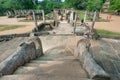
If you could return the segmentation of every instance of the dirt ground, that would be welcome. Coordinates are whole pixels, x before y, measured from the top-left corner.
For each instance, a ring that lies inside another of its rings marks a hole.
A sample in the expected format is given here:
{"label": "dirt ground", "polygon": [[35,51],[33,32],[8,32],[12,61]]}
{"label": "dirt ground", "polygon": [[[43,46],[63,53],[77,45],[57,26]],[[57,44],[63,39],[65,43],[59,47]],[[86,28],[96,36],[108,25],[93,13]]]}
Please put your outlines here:
{"label": "dirt ground", "polygon": [[[120,33],[120,16],[118,16],[112,15],[112,19],[111,17],[112,20],[109,22],[96,22],[95,24],[95,28],[98,29],[106,30],[114,32]],[[108,14],[100,14],[100,17],[104,18],[102,19],[107,19],[107,16],[111,16]]]}
{"label": "dirt ground", "polygon": [[[34,22],[18,22],[21,20],[19,19],[14,18],[0,17],[0,25],[25,25],[25,27],[14,29],[12,30],[0,31],[0,34],[10,34],[19,33],[23,33],[33,31],[31,30],[35,27]],[[98,29],[106,30],[114,32],[120,33],[120,25],[119,27],[120,23],[120,16],[118,16],[112,15],[112,20],[109,22],[96,22],[95,24],[95,28]],[[107,19],[107,16],[111,16],[108,14],[100,14],[100,17],[104,18],[102,19]],[[91,25],[91,23],[88,24]],[[40,23],[39,21],[38,23]],[[68,26],[67,24],[66,26]]]}
{"label": "dirt ground", "polygon": [[10,34],[19,33],[23,33],[33,31],[31,30],[35,27],[34,22],[20,22],[21,19],[24,19],[22,18],[18,19],[14,18],[0,17],[0,25],[25,25],[25,27],[23,27],[11,30],[1,31],[0,30],[0,34]]}

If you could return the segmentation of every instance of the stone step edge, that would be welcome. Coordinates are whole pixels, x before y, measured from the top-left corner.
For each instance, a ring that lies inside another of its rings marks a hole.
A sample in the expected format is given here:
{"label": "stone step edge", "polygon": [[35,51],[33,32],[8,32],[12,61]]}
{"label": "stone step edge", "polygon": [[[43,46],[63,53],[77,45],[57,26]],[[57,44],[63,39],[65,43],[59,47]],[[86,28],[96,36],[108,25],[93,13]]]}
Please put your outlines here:
{"label": "stone step edge", "polygon": [[[39,79],[40,77],[40,75],[38,79],[38,75],[31,74],[27,74],[21,75],[22,74],[18,74],[16,75],[6,75],[1,77],[0,80],[41,80]],[[81,80],[91,80],[93,79],[83,78],[78,79]],[[44,78],[43,75],[42,77]]]}

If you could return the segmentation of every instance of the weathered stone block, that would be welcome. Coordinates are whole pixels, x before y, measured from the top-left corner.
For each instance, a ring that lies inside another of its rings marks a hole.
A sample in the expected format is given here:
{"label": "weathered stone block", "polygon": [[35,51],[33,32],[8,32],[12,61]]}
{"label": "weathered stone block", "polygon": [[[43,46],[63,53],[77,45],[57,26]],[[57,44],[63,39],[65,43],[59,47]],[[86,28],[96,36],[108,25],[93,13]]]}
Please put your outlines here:
{"label": "weathered stone block", "polygon": [[82,63],[83,68],[87,71],[91,79],[100,80],[110,80],[110,76],[101,68],[103,67],[101,67],[96,63],[91,54],[89,51],[90,45],[90,41],[87,39],[82,39],[78,42],[77,47],[78,52],[77,50],[78,53],[77,54],[81,63]]}
{"label": "weathered stone block", "polygon": [[39,57],[43,55],[43,50],[41,41],[39,37],[34,37],[36,36],[32,37],[29,37],[31,38],[27,41],[31,41],[34,42],[36,49],[36,57]]}
{"label": "weathered stone block", "polygon": [[27,43],[22,43],[17,50],[17,51],[10,56],[2,62],[0,64],[0,74],[3,75],[8,75],[13,73],[18,67],[23,65],[31,60],[36,58],[36,54],[35,56],[36,52],[35,46],[34,42],[25,42]]}

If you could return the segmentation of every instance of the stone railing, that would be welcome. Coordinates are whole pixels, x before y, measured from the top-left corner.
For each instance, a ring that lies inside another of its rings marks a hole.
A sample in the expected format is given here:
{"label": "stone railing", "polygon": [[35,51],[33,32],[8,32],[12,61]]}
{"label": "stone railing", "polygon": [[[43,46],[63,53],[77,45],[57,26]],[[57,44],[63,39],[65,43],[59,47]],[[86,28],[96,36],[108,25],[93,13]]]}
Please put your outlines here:
{"label": "stone railing", "polygon": [[42,13],[44,11],[42,10],[10,10],[12,11],[7,11],[6,14],[9,18],[14,17],[26,17],[31,15],[32,17],[33,13],[33,12],[38,13]]}
{"label": "stone railing", "polygon": [[26,42],[21,43],[16,51],[17,52],[15,52],[7,58],[2,62],[0,64],[0,76],[6,75],[10,75],[10,74],[14,73],[15,70],[19,67],[29,62],[29,61],[34,59],[43,55],[43,51],[41,41],[38,37],[32,37]]}
{"label": "stone railing", "polygon": [[83,67],[87,72],[90,78],[94,80],[110,80],[110,78],[109,74],[104,71],[102,67],[98,65],[92,56],[92,55],[89,50],[90,48],[90,44],[91,46],[89,39],[86,39],[84,38],[79,41],[78,42],[76,47],[75,50],[74,54],[76,58],[77,57],[79,59],[82,64]]}

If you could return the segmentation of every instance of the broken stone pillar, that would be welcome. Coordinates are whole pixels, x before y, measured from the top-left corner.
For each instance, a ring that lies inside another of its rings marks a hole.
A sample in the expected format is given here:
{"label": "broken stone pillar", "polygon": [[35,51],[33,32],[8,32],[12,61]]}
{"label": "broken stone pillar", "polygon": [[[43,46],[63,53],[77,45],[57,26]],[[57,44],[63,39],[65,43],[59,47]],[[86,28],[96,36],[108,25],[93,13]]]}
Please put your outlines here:
{"label": "broken stone pillar", "polygon": [[59,21],[59,19],[57,18],[59,18],[58,14],[59,14],[57,10],[54,10],[53,14],[54,18],[53,16],[54,20],[55,21]]}
{"label": "broken stone pillar", "polygon": [[43,50],[41,41],[39,37],[34,36],[30,37],[31,38],[27,41],[31,41],[34,42],[36,50],[36,57],[39,57],[43,55]]}

